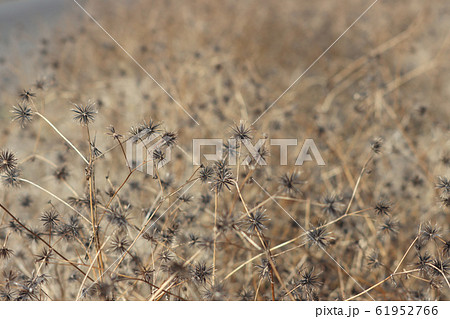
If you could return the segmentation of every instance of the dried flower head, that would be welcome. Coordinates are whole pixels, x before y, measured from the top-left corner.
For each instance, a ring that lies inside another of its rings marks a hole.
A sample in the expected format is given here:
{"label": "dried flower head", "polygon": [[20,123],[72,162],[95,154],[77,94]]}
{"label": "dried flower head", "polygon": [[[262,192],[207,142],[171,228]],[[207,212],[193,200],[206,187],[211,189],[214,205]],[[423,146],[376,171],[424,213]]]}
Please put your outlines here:
{"label": "dried flower head", "polygon": [[4,246],[0,248],[0,259],[8,259],[14,254],[13,250],[9,249],[5,246]]}
{"label": "dried flower head", "polygon": [[[260,265],[256,265],[256,269],[257,268],[259,273],[259,277],[262,278],[270,279],[272,270],[272,266],[268,259],[263,258],[261,263]],[[274,263],[274,260],[271,261]]]}
{"label": "dried flower head", "polygon": [[168,132],[168,131],[164,133],[161,138],[163,138],[162,139],[169,148],[177,143],[177,133],[173,132]]}
{"label": "dried flower head", "polygon": [[49,210],[44,212],[41,216],[40,219],[43,223],[44,227],[49,230],[50,229],[56,229],[56,227],[59,221],[59,216],[58,212],[54,209],[53,208]]}
{"label": "dried flower head", "polygon": [[301,194],[301,192],[296,185],[298,185],[304,183],[300,181],[296,172],[295,172],[291,174],[290,175],[286,173],[280,179],[280,185],[283,192],[292,197],[294,197],[297,195]]}
{"label": "dried flower head", "polygon": [[156,122],[151,119],[149,121],[145,121],[136,127],[133,127],[129,130],[133,137],[133,141],[136,142],[139,140],[144,140],[144,139],[152,137],[154,134],[158,134],[161,130],[160,128],[161,124]]}
{"label": "dried flower head", "polygon": [[328,246],[328,245],[332,239],[327,232],[325,225],[325,223],[321,222],[317,227],[313,228],[307,232],[307,239],[309,243],[310,247],[312,245],[316,245],[321,248]]}
{"label": "dried flower head", "polygon": [[205,166],[201,168],[199,172],[199,178],[202,183],[205,183],[209,181],[213,177],[214,173],[214,169],[208,166]]}
{"label": "dried flower head", "polygon": [[304,289],[309,293],[321,287],[323,283],[319,280],[319,276],[318,274],[314,274],[314,268],[310,268],[312,269],[308,269],[301,271],[300,275],[301,277],[299,281],[299,283],[303,289]]}
{"label": "dried flower head", "polygon": [[334,194],[330,194],[332,195],[327,195],[324,197],[322,202],[324,203],[323,211],[328,214],[334,217],[338,216],[342,214],[342,210],[341,209],[344,205],[339,202],[343,199]]}
{"label": "dried flower head", "polygon": [[450,260],[442,260],[438,258],[436,258],[431,262],[431,266],[432,265],[430,269],[433,275],[437,276],[441,276],[440,275],[447,277],[450,273]]}
{"label": "dried flower head", "polygon": [[108,130],[107,135],[111,136],[114,139],[119,140],[123,138],[123,135],[120,134],[116,132],[115,127],[112,125],[111,125],[106,129]]}
{"label": "dried flower head", "polygon": [[245,224],[248,228],[248,231],[253,233],[260,232],[267,228],[263,223],[269,220],[265,214],[265,210],[261,209],[258,209],[254,212],[250,212],[250,216],[246,216]]}
{"label": "dried flower head", "polygon": [[212,188],[211,186],[212,191],[219,193],[226,187],[229,191],[234,184],[234,179],[231,171],[230,168],[226,165],[224,159],[223,161],[219,161],[215,162],[214,169],[214,175],[213,179],[211,183]]}
{"label": "dried flower head", "polygon": [[170,251],[169,250],[165,250],[160,253],[159,258],[162,262],[169,262],[173,257]]}
{"label": "dried flower head", "polygon": [[22,128],[26,126],[26,124],[27,124],[32,121],[33,113],[33,112],[30,107],[27,106],[19,103],[17,106],[13,106],[13,110],[11,111],[13,114],[12,120],[15,121],[19,122]]}
{"label": "dried flower head", "polygon": [[445,241],[442,249],[443,251],[444,256],[445,256],[449,257],[450,255],[450,240],[446,240],[448,241]]}
{"label": "dried flower head", "polygon": [[80,125],[86,126],[93,122],[95,120],[95,116],[97,112],[94,107],[94,103],[91,103],[89,100],[86,105],[82,105],[74,104],[74,109],[71,111],[75,113],[74,120],[78,122],[79,122]]}
{"label": "dried flower head", "polygon": [[254,294],[253,290],[248,290],[244,288],[239,292],[238,296],[240,301],[250,301],[254,300]]}
{"label": "dried flower head", "polygon": [[156,163],[157,164],[162,163],[164,162],[166,158],[166,154],[160,148],[156,148],[153,152],[152,154],[152,158]]}
{"label": "dried flower head", "polygon": [[439,181],[436,186],[437,188],[441,190],[443,195],[450,195],[450,180],[446,177],[439,177]]}
{"label": "dried flower head", "polygon": [[112,239],[111,243],[111,247],[112,251],[117,252],[115,253],[121,254],[125,253],[130,245],[130,243],[126,237],[121,237],[118,235],[117,235]]}
{"label": "dried flower head", "polygon": [[130,226],[129,219],[129,213],[123,210],[123,209],[116,205],[115,207],[114,205],[106,215],[107,220],[113,225],[117,227],[118,227],[119,230],[128,230],[126,229]]}
{"label": "dried flower head", "polygon": [[374,269],[375,269],[381,266],[382,264],[379,259],[379,255],[377,251],[373,251],[367,258],[368,260],[368,264],[369,268]]}
{"label": "dried flower head", "polygon": [[19,187],[21,183],[20,178],[20,170],[17,168],[15,168],[11,170],[7,170],[2,176],[2,180],[3,184],[7,187]]}
{"label": "dried flower head", "polygon": [[380,227],[380,231],[384,234],[391,236],[396,236],[398,232],[398,229],[399,225],[397,221],[393,219],[389,218],[384,221],[384,222]]}
{"label": "dried flower head", "polygon": [[372,151],[376,154],[379,154],[381,151],[383,144],[384,141],[383,140],[381,137],[380,137],[373,139],[371,143],[371,147]]}
{"label": "dried flower head", "polygon": [[53,255],[53,251],[44,247],[39,255],[36,256],[36,262],[41,262],[46,266],[48,265]]}
{"label": "dried flower head", "polygon": [[207,266],[206,263],[198,262],[194,267],[192,270],[192,276],[194,280],[202,284],[205,284],[211,275],[212,273],[212,268],[211,266]]}
{"label": "dried flower head", "polygon": [[246,127],[244,123],[242,121],[239,125],[235,125],[232,129],[233,134],[232,135],[233,138],[241,142],[248,141],[252,139],[252,138],[251,134],[252,130],[250,127]]}
{"label": "dried flower head", "polygon": [[196,246],[196,245],[200,243],[200,239],[197,235],[193,234],[189,234],[189,239],[188,243],[190,247]]}
{"label": "dried flower head", "polygon": [[435,240],[438,238],[440,238],[440,229],[437,225],[433,225],[429,222],[424,225],[420,234],[420,238],[423,243],[426,243],[431,240]]}
{"label": "dried flower head", "polygon": [[379,200],[376,204],[374,208],[375,212],[378,214],[376,215],[384,215],[388,216],[390,212],[392,204],[389,202],[385,200]]}
{"label": "dried flower head", "polygon": [[151,269],[144,266],[143,266],[138,270],[136,271],[136,275],[141,278],[146,282],[151,283],[153,279],[154,269]]}
{"label": "dried flower head", "polygon": [[37,95],[29,90],[25,90],[25,88],[23,91],[19,93],[19,98],[24,102],[31,102],[34,97]]}
{"label": "dried flower head", "polygon": [[14,154],[8,150],[1,150],[0,155],[0,173],[7,171],[10,171],[16,168],[17,163],[17,159]]}
{"label": "dried flower head", "polygon": [[450,207],[450,195],[446,195],[448,196],[442,196],[441,195],[440,200],[442,207],[446,208]]}
{"label": "dried flower head", "polygon": [[65,165],[60,168],[57,168],[54,172],[53,174],[56,179],[60,181],[66,181],[69,176],[70,176],[69,172],[66,165],[65,167]]}
{"label": "dried flower head", "polygon": [[203,295],[206,300],[215,301],[222,301],[226,299],[227,295],[223,285],[222,284],[218,284],[216,283],[215,285],[211,285],[210,287],[206,289]]}
{"label": "dried flower head", "polygon": [[415,264],[415,267],[420,270],[421,273],[427,273],[430,269],[431,256],[426,252],[423,254],[418,253],[417,256],[418,260]]}

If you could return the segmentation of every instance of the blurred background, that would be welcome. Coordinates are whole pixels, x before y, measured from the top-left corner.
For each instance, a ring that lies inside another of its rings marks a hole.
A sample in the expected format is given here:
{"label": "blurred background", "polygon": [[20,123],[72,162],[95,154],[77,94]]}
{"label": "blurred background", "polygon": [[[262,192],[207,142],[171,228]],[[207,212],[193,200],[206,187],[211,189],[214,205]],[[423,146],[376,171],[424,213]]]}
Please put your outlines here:
{"label": "blurred background", "polygon": [[[372,2],[367,0],[244,0],[240,1],[108,0],[79,2],[118,43],[186,109],[198,125],[72,0],[0,0],[0,147],[13,150],[21,161],[37,153],[52,162],[32,161],[23,166],[23,175],[65,198],[73,193],[54,180],[55,171],[65,165],[70,173],[67,179],[81,195],[85,190],[83,163],[48,126],[37,120],[24,128],[11,121],[11,108],[20,101],[18,93],[28,89],[36,94],[35,106],[86,155],[89,149],[84,131],[72,120],[73,103],[95,102],[98,114],[90,132],[101,152],[109,149],[116,144],[106,133],[108,125],[113,125],[118,133],[127,135],[131,127],[151,118],[163,124],[164,129],[177,132],[179,149],[174,149],[174,159],[160,171],[162,175],[182,182],[192,174],[193,168],[188,155],[192,149],[192,138],[228,138],[232,135],[231,127],[242,120],[250,125],[321,55]],[[304,182],[302,199],[320,203],[326,194],[340,194],[345,204],[350,199],[359,173],[370,153],[370,142],[379,136],[384,140],[382,154],[369,164],[351,210],[371,208],[380,197],[395,202],[395,220],[399,223],[398,236],[391,240],[381,239],[376,216],[366,223],[357,218],[333,231],[338,243],[332,249],[351,273],[368,285],[383,278],[384,269],[370,277],[363,261],[370,249],[382,250],[380,254],[393,269],[412,241],[419,224],[430,221],[448,228],[448,207],[443,206],[435,188],[439,176],[448,176],[450,165],[450,58],[450,2],[446,0],[414,0],[402,1],[380,0],[253,126],[252,138],[313,138],[327,165],[319,168],[314,161],[299,168],[293,165],[302,145],[292,146],[287,167],[279,165],[279,149],[272,148],[268,167],[256,170],[254,175],[272,194],[278,191],[279,176],[287,172],[300,171]],[[29,187],[14,191],[0,190],[0,199],[28,221],[38,217],[49,199]],[[105,175],[118,185],[128,173],[118,148],[101,158],[96,168],[99,189],[106,190],[110,187]],[[269,207],[271,223],[268,233],[274,245],[295,237],[299,231],[275,204]],[[148,206],[148,186],[148,177],[138,172],[135,185],[124,189],[123,197],[134,204],[133,216],[140,221],[142,209]],[[283,204],[306,227],[326,218],[320,205],[314,208],[286,200]],[[344,290],[330,275],[320,295],[322,299],[343,298],[342,291],[348,296],[359,289],[349,280]],[[254,185],[248,189],[250,202],[255,205],[267,196]],[[324,255],[316,252],[311,262],[337,273]],[[299,256],[287,254],[284,265],[287,273],[299,265]],[[195,227],[201,233],[212,227],[209,221]],[[243,275],[233,282],[236,286],[252,280]],[[384,292],[384,297],[397,298],[393,287]],[[229,271],[238,263],[238,256],[226,266]],[[208,190],[193,188],[194,198]],[[32,198],[32,205],[23,206],[23,198]],[[448,299],[449,291],[444,289],[442,299]],[[438,298],[434,291],[425,298]]]}

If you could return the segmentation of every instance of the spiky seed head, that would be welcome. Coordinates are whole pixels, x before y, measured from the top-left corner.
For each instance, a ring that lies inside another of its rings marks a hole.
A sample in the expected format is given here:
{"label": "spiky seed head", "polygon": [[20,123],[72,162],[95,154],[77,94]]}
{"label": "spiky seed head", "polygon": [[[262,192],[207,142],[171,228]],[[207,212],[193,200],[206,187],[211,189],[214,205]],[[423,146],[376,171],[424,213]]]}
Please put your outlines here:
{"label": "spiky seed head", "polygon": [[130,245],[130,243],[126,237],[119,237],[117,234],[113,239],[111,243],[111,249],[115,252],[121,254],[125,253]]}
{"label": "spiky seed head", "polygon": [[309,246],[316,245],[321,248],[328,246],[332,239],[327,232],[326,227],[325,227],[323,222],[321,222],[317,227],[313,228],[307,232],[307,239],[309,243]]}
{"label": "spiky seed head", "polygon": [[253,233],[260,232],[267,228],[263,223],[269,220],[265,214],[265,210],[259,209],[254,212],[250,212],[249,216],[246,217],[245,223],[248,228],[248,231]]}
{"label": "spiky seed head", "polygon": [[244,123],[242,121],[239,125],[235,125],[232,129],[233,134],[232,135],[233,138],[241,142],[248,141],[252,139],[252,138],[251,134],[252,130],[250,127],[246,127]]}
{"label": "spiky seed head", "polygon": [[208,166],[205,166],[201,168],[199,172],[199,178],[202,183],[205,183],[209,181],[213,177],[214,173],[214,169]]}
{"label": "spiky seed head", "polygon": [[97,112],[94,107],[94,103],[93,103],[89,101],[86,105],[82,105],[74,104],[74,108],[71,111],[75,113],[74,118],[74,120],[78,122],[81,125],[86,126],[93,122],[95,120],[95,116]]}
{"label": "spiky seed head", "polygon": [[116,132],[115,127],[112,125],[110,125],[107,129],[107,135],[111,136],[114,139],[119,140],[123,138],[123,135],[120,134]]}
{"label": "spiky seed head", "polygon": [[303,183],[299,180],[298,175],[295,171],[294,173],[290,174],[285,174],[281,176],[280,181],[280,186],[282,191],[288,195],[292,197],[294,197],[297,195],[301,194],[301,192],[298,188],[297,185],[301,184]]}
{"label": "spiky seed head", "polygon": [[376,204],[374,208],[375,212],[378,214],[376,215],[384,215],[388,216],[390,212],[392,204],[389,202],[385,200],[379,200]]}
{"label": "spiky seed head", "polygon": [[29,90],[25,90],[25,88],[23,91],[19,93],[19,97],[22,101],[23,102],[31,102],[34,97],[37,95]]}
{"label": "spiky seed head", "polygon": [[7,187],[15,188],[20,186],[21,184],[20,175],[20,171],[18,168],[14,168],[14,169],[6,171],[2,176],[2,180],[3,184]]}
{"label": "spiky seed head", "polygon": [[376,154],[379,154],[381,151],[384,141],[381,137],[380,137],[373,139],[371,143],[371,147],[372,151]]}
{"label": "spiky seed head", "polygon": [[57,211],[55,209],[51,209],[47,211],[46,211],[41,215],[40,219],[46,229],[56,229],[56,227],[60,219],[59,220],[59,215]]}
{"label": "spiky seed head", "polygon": [[178,139],[177,133],[173,132],[165,132],[161,137],[162,139],[169,148],[177,143],[177,137]]}
{"label": "spiky seed head", "polygon": [[0,173],[13,170],[17,165],[17,159],[15,156],[11,151],[7,150],[1,150],[0,155]]}
{"label": "spiky seed head", "polygon": [[441,177],[443,176],[439,177],[439,181],[436,186],[437,188],[441,190],[444,195],[450,195],[450,180],[446,177]]}
{"label": "spiky seed head", "polygon": [[393,219],[389,218],[384,221],[384,222],[380,227],[380,231],[384,234],[391,236],[396,236],[398,232],[398,229],[399,225],[397,221]]}
{"label": "spiky seed head", "polygon": [[210,276],[212,273],[212,268],[211,266],[207,266],[206,263],[202,262],[197,262],[199,263],[196,263],[192,271],[192,276],[194,280],[202,284],[205,284],[208,280]]}
{"label": "spiky seed head", "polygon": [[17,106],[13,106],[13,110],[11,112],[13,113],[12,120],[18,122],[22,128],[32,121],[33,116],[33,112],[30,107],[24,104],[19,103]]}
{"label": "spiky seed head", "polygon": [[342,214],[342,210],[341,209],[343,205],[343,204],[339,202],[343,199],[334,194],[329,194],[324,197],[322,202],[324,203],[323,212],[324,212],[334,217],[338,216]]}
{"label": "spiky seed head", "polygon": [[4,260],[8,259],[14,254],[13,250],[9,249],[5,246],[4,246],[0,248],[0,259],[4,259]]}
{"label": "spiky seed head", "polygon": [[437,225],[433,225],[429,222],[424,225],[420,234],[420,238],[424,244],[431,240],[435,240],[440,237],[440,229]]}

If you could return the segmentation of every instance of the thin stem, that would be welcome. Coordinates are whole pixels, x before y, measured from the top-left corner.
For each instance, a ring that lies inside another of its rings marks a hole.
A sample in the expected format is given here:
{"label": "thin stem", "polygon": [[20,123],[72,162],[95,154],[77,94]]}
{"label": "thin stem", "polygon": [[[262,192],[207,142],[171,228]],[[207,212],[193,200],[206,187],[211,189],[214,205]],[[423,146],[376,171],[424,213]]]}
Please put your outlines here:
{"label": "thin stem", "polygon": [[349,298],[344,301],[349,301],[354,299],[358,297],[367,293],[385,282],[393,277],[393,276],[398,275],[407,274],[420,271],[419,269],[412,269],[414,270],[403,271],[405,272],[400,272],[393,274],[390,275],[381,281],[365,290],[360,293]]}
{"label": "thin stem", "polygon": [[33,113],[37,115],[40,117],[49,124],[50,127],[54,129],[54,131],[64,139],[66,143],[68,143],[70,147],[76,151],[77,153],[83,160],[86,164],[89,164],[88,160],[87,160],[77,148],[60,132],[45,116],[36,111]]}
{"label": "thin stem", "polygon": [[86,221],[90,224],[91,224],[91,221],[90,221],[73,207],[70,205],[65,201],[56,195],[44,188],[33,182],[23,178],[19,178],[20,181],[27,183],[41,190],[50,195],[68,207],[75,212]]}
{"label": "thin stem", "polygon": [[214,231],[213,255],[213,261],[212,268],[213,266],[212,281],[212,285],[216,284],[215,283],[216,262],[216,249],[217,229],[217,219],[218,199],[218,193],[216,189],[215,194],[215,200],[214,219],[214,226],[213,233]]}

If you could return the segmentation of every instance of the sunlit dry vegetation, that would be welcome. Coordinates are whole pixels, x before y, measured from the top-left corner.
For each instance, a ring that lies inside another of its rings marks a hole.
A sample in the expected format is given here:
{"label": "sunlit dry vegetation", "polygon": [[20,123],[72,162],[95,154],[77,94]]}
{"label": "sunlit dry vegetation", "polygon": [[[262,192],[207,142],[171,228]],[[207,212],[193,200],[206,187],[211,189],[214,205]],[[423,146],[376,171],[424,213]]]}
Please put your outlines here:
{"label": "sunlit dry vegetation", "polygon": [[[311,65],[372,3],[365,0],[329,1],[257,0],[231,1],[104,1],[79,2],[104,27],[104,31],[74,3],[66,10],[79,12],[79,16],[61,14],[52,33],[39,34],[30,53],[0,54],[0,174],[0,299],[8,300],[448,300],[450,295],[449,223],[450,191],[450,73],[450,4],[446,1],[379,1],[309,69]],[[224,144],[224,160],[192,165],[193,138],[237,139],[237,148]],[[155,169],[152,175],[140,171],[144,164],[127,155],[127,145],[143,143],[147,137],[161,142],[161,149],[148,153]],[[313,139],[327,165],[319,167],[314,159],[301,166],[293,165],[306,138]],[[258,153],[269,165],[241,164],[248,154],[244,144],[255,142],[266,139]],[[289,146],[287,165],[280,163],[280,148],[268,145],[270,138],[298,139],[298,145]],[[239,165],[229,165],[227,158],[235,151]],[[26,46],[27,37],[17,37],[11,42]],[[278,100],[281,94],[305,71],[309,70]],[[167,148],[173,153],[170,161],[164,157]]]}

